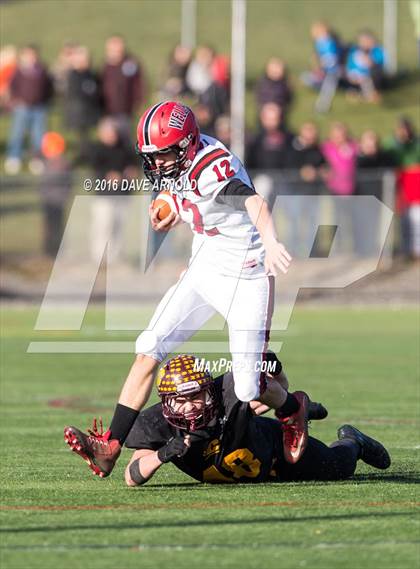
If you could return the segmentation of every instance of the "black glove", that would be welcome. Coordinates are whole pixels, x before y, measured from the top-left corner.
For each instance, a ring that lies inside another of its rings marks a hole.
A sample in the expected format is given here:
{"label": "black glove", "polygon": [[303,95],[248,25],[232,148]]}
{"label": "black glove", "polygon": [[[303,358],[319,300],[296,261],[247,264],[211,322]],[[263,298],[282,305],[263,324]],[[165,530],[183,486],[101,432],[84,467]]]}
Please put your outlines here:
{"label": "black glove", "polygon": [[162,463],[166,463],[170,461],[174,458],[184,456],[189,449],[189,447],[185,444],[184,439],[185,437],[182,435],[173,438],[165,445],[157,451],[157,455],[159,459]]}
{"label": "black glove", "polygon": [[282,364],[277,357],[277,356],[273,351],[269,350],[268,349],[265,355],[265,358],[268,363],[275,366],[274,369],[270,366],[270,373],[272,376],[276,376],[280,374],[282,372],[282,368],[283,368]]}

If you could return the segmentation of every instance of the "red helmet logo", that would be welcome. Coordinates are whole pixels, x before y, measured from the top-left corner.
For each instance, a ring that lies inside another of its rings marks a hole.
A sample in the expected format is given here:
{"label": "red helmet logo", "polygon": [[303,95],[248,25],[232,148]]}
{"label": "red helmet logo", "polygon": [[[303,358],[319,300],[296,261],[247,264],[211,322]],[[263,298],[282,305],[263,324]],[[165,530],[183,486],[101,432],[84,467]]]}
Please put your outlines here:
{"label": "red helmet logo", "polygon": [[[140,119],[137,129],[137,152],[143,157],[143,166],[146,177],[152,182],[165,178],[176,179],[189,168],[197,152],[199,143],[199,129],[194,114],[190,108],[178,102],[169,101],[157,104],[147,110]],[[175,154],[174,163],[162,170],[156,166],[155,160],[156,154],[169,152],[173,150]]]}

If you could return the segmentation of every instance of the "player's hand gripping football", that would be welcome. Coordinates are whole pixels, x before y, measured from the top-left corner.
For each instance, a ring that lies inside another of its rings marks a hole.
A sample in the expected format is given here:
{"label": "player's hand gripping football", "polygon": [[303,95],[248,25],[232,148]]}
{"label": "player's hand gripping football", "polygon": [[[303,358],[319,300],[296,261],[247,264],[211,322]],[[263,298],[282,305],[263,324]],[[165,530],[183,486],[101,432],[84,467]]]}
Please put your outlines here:
{"label": "player's hand gripping football", "polygon": [[265,248],[265,269],[266,273],[276,276],[277,274],[277,269],[279,269],[282,273],[287,274],[292,258],[288,252],[283,244],[279,242],[275,239],[273,239],[268,242],[264,242]]}
{"label": "player's hand gripping football", "polygon": [[153,230],[158,231],[167,232],[177,225],[180,221],[180,216],[174,212],[172,212],[166,217],[162,220],[159,220],[158,216],[159,208],[153,208],[153,205],[149,205],[149,215],[151,224]]}

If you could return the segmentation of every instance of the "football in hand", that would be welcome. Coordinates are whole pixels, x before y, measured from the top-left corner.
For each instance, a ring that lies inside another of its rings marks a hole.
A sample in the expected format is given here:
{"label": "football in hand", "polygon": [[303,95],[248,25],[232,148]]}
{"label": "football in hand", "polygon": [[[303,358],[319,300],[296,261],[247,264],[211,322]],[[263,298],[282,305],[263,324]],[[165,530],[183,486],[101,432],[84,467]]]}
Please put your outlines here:
{"label": "football in hand", "polygon": [[169,191],[161,191],[153,203],[153,209],[159,209],[157,216],[160,221],[164,220],[167,217],[173,212],[177,213],[177,209],[175,201]]}

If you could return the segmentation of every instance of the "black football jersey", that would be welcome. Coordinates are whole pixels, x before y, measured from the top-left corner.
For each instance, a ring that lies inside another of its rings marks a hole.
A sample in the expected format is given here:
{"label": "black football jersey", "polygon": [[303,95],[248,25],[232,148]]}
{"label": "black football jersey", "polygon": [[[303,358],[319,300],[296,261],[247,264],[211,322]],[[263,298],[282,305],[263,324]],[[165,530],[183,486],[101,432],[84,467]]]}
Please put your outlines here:
{"label": "black football jersey", "polygon": [[[248,404],[238,400],[234,392],[233,375],[229,373],[215,379],[216,389],[219,400],[219,411],[215,419],[205,428],[191,433],[191,447],[183,457],[173,459],[172,462],[181,470],[198,481],[215,483],[220,482],[261,482],[271,479],[273,464],[281,451],[281,440],[282,436],[279,422],[272,419],[254,416]],[[160,403],[141,411],[125,443],[128,448],[158,450],[173,437],[182,434],[182,431],[170,425],[163,416]]]}

